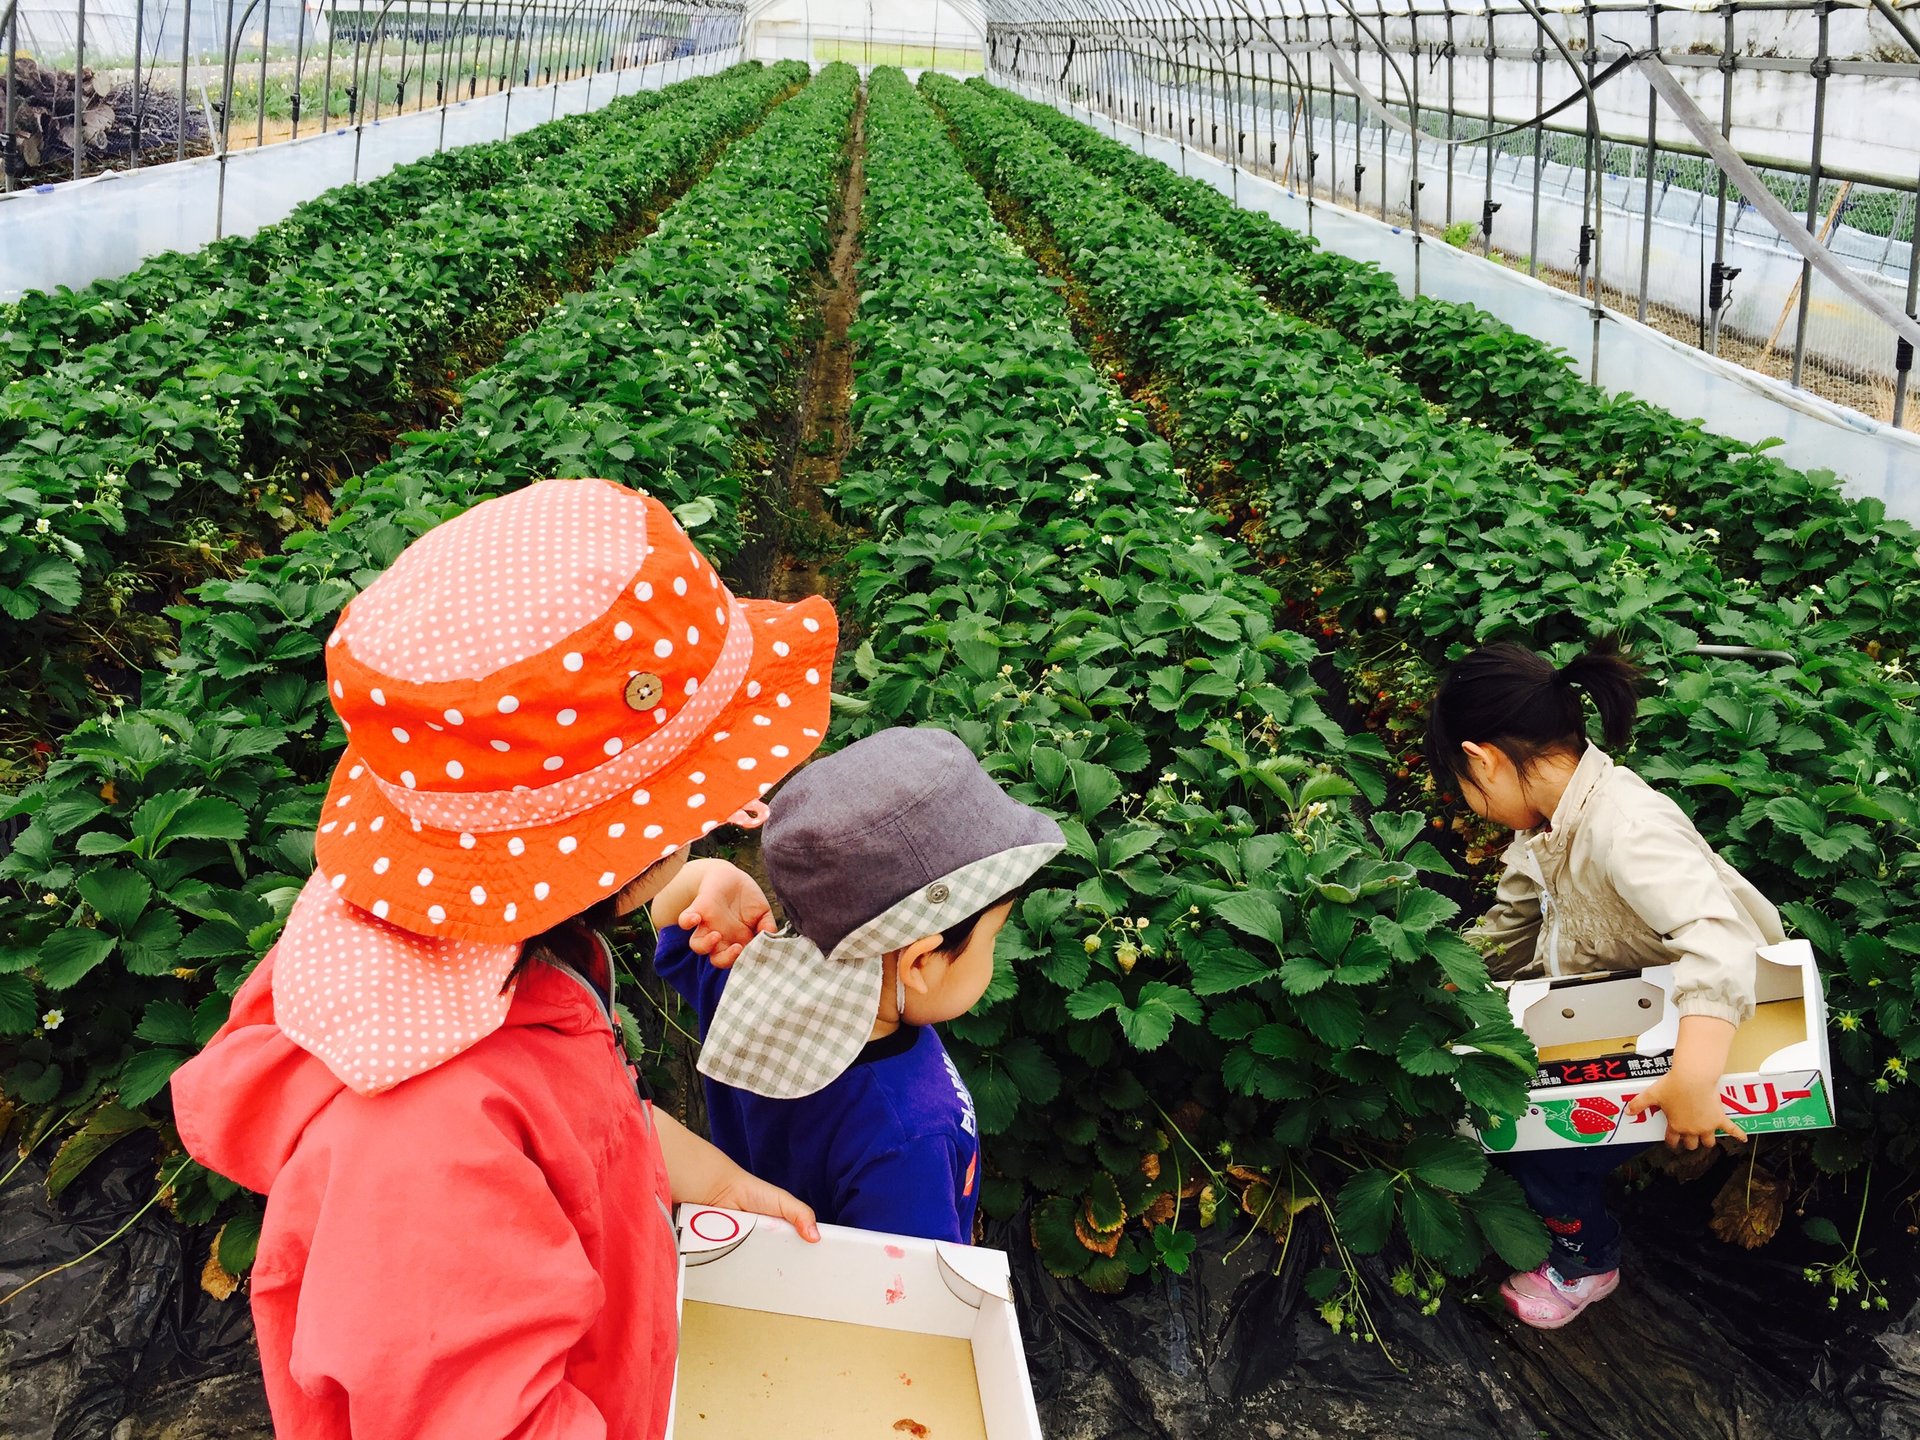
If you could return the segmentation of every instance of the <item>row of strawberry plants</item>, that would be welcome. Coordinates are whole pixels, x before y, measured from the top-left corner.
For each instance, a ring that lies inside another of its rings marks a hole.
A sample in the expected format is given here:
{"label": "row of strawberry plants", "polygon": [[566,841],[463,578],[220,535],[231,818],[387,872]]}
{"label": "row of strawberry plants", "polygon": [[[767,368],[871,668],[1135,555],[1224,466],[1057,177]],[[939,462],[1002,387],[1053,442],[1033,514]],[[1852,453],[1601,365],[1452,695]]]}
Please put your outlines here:
{"label": "row of strawberry plants", "polygon": [[[1920,951],[1920,728],[1912,678],[1859,652],[1845,623],[1816,617],[1813,600],[1772,601],[1731,583],[1647,507],[1645,493],[1546,469],[1474,429],[1451,425],[1406,403],[1406,384],[1321,342],[1325,332],[1271,313],[1242,279],[1161,217],[1078,168],[1036,131],[977,90],[948,103],[997,179],[1068,250],[1068,264],[1139,363],[1154,370],[1168,396],[1167,424],[1274,569],[1275,581],[1293,604],[1318,610],[1328,632],[1350,634],[1338,657],[1355,673],[1394,672],[1402,689],[1427,693],[1440,663],[1464,644],[1501,637],[1573,646],[1604,630],[1622,633],[1653,662],[1663,688],[1645,709],[1637,765],[1689,807],[1706,835],[1779,902],[1822,952],[1838,1022],[1834,1052],[1852,1081],[1841,1096],[1845,1129],[1822,1136],[1816,1152],[1831,1167],[1857,1161],[1875,1141],[1902,1161],[1920,1155],[1920,1110],[1905,1074],[1920,1050],[1912,956]],[[1801,661],[1769,671],[1690,654],[1698,634],[1792,650]]]}
{"label": "row of strawberry plants", "polygon": [[871,80],[855,364],[855,450],[833,498],[843,517],[870,532],[850,553],[841,610],[867,633],[848,659],[865,708],[840,737],[892,723],[938,722],[961,733],[1018,797],[1062,814],[1069,848],[1021,901],[998,950],[1002,965],[982,1007],[947,1027],[976,1094],[990,1175],[982,1199],[999,1214],[1034,1194],[1033,1235],[1049,1267],[1107,1290],[1159,1261],[1183,1269],[1200,1224],[1244,1212],[1281,1235],[1301,1208],[1325,1197],[1348,1246],[1377,1250],[1398,1227],[1419,1254],[1456,1272],[1472,1268],[1490,1245],[1516,1264],[1538,1258],[1542,1233],[1514,1186],[1453,1130],[1470,1105],[1513,1113],[1532,1060],[1475,955],[1448,926],[1459,907],[1419,883],[1421,870],[1446,870],[1416,814],[1362,813],[1348,798],[1381,795],[1377,744],[1345,735],[1318,705],[1310,641],[1272,628],[1273,597],[1249,556],[1197,505],[1139,411],[1111,390],[1074,338],[1057,293],[1004,233],[931,112],[896,71]]}
{"label": "row of strawberry plants", "polygon": [[[561,305],[469,386],[459,418],[344,490],[333,523],[252,564],[239,580],[209,584],[181,614],[184,656],[143,710],[84,724],[63,742],[58,759],[1,814],[28,822],[0,870],[0,1015],[6,1095],[53,1118],[78,1108],[98,1126],[157,1123],[136,1113],[161,1092],[170,1073],[222,1022],[231,992],[274,936],[312,862],[311,839],[325,776],[342,740],[324,694],[323,639],[341,605],[416,536],[481,499],[544,475],[604,474],[662,495],[721,558],[737,533],[736,504],[757,463],[756,434],[771,422],[801,351],[808,275],[822,262],[858,79],[850,67],[835,66],[778,109],[669,212],[654,235],[589,293]],[[225,1187],[189,1170],[184,1214],[202,1216]]]}
{"label": "row of strawberry plants", "polygon": [[1614,396],[1578,378],[1565,354],[1468,304],[1403,296],[1395,279],[1375,264],[1338,255],[1257,211],[1243,210],[1206,183],[1187,178],[1045,105],[1001,93],[1009,104],[1087,167],[1118,182],[1252,277],[1276,302],[1327,325],[1390,366],[1454,415],[1481,422],[1584,480],[1627,479],[1652,495],[1703,542],[1714,542],[1727,574],[1754,580],[1776,595],[1791,595],[1818,580],[1823,609],[1876,648],[1906,648],[1920,638],[1920,536],[1905,522],[1889,521],[1881,502],[1848,500],[1829,472],[1802,472],[1632,395]]}
{"label": "row of strawberry plants", "polygon": [[194,555],[221,540],[236,553],[270,546],[306,516],[290,509],[312,486],[304,466],[370,461],[464,362],[463,346],[521,328],[531,305],[617,252],[625,236],[692,177],[709,154],[795,82],[793,72],[752,66],[717,80],[685,82],[663,104],[631,119],[597,117],[591,141],[541,162],[515,183],[433,204],[387,233],[325,246],[262,290],[256,324],[213,337],[203,322],[220,299],[181,302],[166,315],[0,395],[0,604],[12,620],[0,658],[9,710],[23,717],[52,690],[76,718],[96,707],[83,679],[87,662],[107,649],[136,669],[171,639],[152,602],[220,564]]}
{"label": "row of strawberry plants", "polygon": [[[255,319],[261,298],[251,293],[319,248],[346,236],[371,237],[449,195],[478,192],[516,179],[533,163],[590,141],[599,119],[592,115],[563,117],[509,139],[450,150],[402,166],[366,184],[340,186],[295,207],[287,217],[248,236],[229,236],[195,251],[167,252],[146,261],[125,276],[106,278],[75,290],[64,286],[50,292],[31,292],[0,309],[0,383],[40,373],[86,349],[162,316],[175,303],[218,291],[223,307],[207,323],[231,328]],[[652,91],[614,102],[602,112],[610,119],[631,120],[663,104],[664,92]]]}

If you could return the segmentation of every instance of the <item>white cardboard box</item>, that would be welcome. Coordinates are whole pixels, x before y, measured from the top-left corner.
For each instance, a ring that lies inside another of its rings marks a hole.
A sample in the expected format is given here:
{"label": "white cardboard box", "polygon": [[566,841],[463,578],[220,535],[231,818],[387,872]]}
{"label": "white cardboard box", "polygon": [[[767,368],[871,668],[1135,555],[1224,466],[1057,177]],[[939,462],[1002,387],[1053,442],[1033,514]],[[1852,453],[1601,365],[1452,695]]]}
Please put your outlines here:
{"label": "white cardboard box", "polygon": [[[1493,1153],[1661,1140],[1667,1129],[1659,1110],[1628,1117],[1625,1105],[1667,1070],[1678,1032],[1672,968],[1664,966],[1607,975],[1513,981],[1506,987],[1513,1021],[1531,1036],[1543,1059],[1525,1111],[1514,1123],[1498,1123],[1478,1133],[1483,1146]],[[1759,950],[1756,1015],[1736,1033],[1729,1073],[1722,1079],[1721,1098],[1729,1116],[1749,1134],[1832,1127],[1832,1073],[1822,984],[1813,951],[1805,940],[1793,940]]]}
{"label": "white cardboard box", "polygon": [[[819,1243],[807,1243],[784,1221],[707,1206],[682,1205],[678,1211],[682,1337],[668,1436],[685,1440],[733,1434],[718,1417],[693,1407],[753,1391],[750,1405],[781,1410],[775,1440],[874,1433],[885,1440],[964,1440],[965,1428],[931,1421],[923,1407],[934,1393],[930,1375],[916,1378],[890,1356],[878,1364],[888,1344],[872,1330],[900,1333],[902,1346],[921,1345],[925,1336],[965,1342],[966,1352],[945,1346],[947,1357],[970,1358],[985,1440],[1042,1440],[1015,1309],[1008,1261],[1004,1252],[822,1224]],[[801,1361],[792,1375],[745,1357],[752,1344],[764,1343],[771,1316],[872,1328],[867,1332],[825,1332],[829,1341],[864,1342],[857,1357],[849,1344],[825,1349],[835,1362],[858,1360],[885,1373],[827,1376],[831,1393],[819,1393],[814,1383],[829,1367]],[[837,1419],[833,1409],[842,1401],[860,1407],[861,1420]],[[725,1357],[703,1355],[702,1346],[718,1336]]]}

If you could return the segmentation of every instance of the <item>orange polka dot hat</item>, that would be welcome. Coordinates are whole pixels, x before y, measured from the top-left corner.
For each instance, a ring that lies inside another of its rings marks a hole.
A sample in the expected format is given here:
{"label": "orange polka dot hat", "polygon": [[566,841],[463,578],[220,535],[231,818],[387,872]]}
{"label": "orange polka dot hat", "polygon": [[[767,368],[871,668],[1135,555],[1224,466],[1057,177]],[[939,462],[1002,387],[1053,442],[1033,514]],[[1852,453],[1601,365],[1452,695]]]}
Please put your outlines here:
{"label": "orange polka dot hat", "polygon": [[[417,1011],[415,1029],[459,1012],[464,1039],[426,1046],[443,1059],[504,1020],[505,1000],[493,1003],[523,941],[585,910],[759,798],[817,747],[826,727],[837,624],[831,605],[817,597],[792,604],[736,599],[660,501],[604,480],[549,480],[483,503],[424,535],[345,609],[326,646],[329,696],[349,736],[316,833],[316,875],[293,910],[275,965],[276,1006],[290,1037],[321,1054],[320,1028],[342,1031]],[[387,998],[356,1020],[336,1016],[353,986],[336,968],[325,986],[319,956],[343,958],[354,946],[385,950]]]}
{"label": "orange polka dot hat", "polygon": [[425,535],[346,608],[327,645],[328,689],[350,738],[327,798],[315,845],[318,864],[342,899],[404,929],[429,937],[502,943],[523,940],[583,911],[762,795],[818,745],[827,719],[837,620],[822,598],[794,604],[736,600],[661,502],[607,481],[554,479],[484,503]]}

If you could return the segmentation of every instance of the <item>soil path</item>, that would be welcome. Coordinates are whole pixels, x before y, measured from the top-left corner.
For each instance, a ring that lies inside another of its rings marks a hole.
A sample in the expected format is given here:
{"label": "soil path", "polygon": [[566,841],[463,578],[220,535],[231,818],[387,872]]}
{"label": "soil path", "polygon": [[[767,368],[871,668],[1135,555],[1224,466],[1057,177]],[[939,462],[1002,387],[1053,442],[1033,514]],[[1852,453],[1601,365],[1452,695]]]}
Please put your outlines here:
{"label": "soil path", "polygon": [[838,540],[840,528],[829,514],[823,491],[837,483],[853,437],[850,410],[853,382],[853,356],[849,333],[860,300],[857,267],[864,195],[865,119],[866,104],[864,96],[854,119],[850,164],[829,271],[822,288],[818,313],[822,329],[801,393],[799,440],[793,452],[785,489],[789,507],[780,560],[773,581],[775,598],[790,601],[831,590],[822,566],[825,559],[843,549]]}
{"label": "soil path", "polygon": [[827,559],[844,548],[838,538],[840,529],[829,513],[823,492],[837,482],[851,439],[852,356],[848,332],[858,305],[859,287],[856,273],[864,192],[866,98],[863,94],[850,126],[847,171],[835,214],[829,263],[815,285],[807,334],[811,350],[794,383],[790,421],[779,436],[771,471],[760,487],[745,547],[727,569],[727,579],[744,593],[791,602],[812,594],[834,593],[823,568]]}
{"label": "soil path", "polygon": [[[847,146],[848,167],[836,209],[829,263],[815,284],[808,332],[810,352],[795,383],[791,415],[782,433],[771,473],[761,486],[747,543],[725,570],[728,582],[742,594],[794,602],[812,594],[835,594],[825,563],[844,548],[822,492],[836,482],[852,437],[849,411],[852,381],[852,358],[848,332],[858,304],[857,262],[864,191],[864,94],[852,119]],[[693,1047],[672,1037],[664,1018],[675,1002],[647,965],[629,983],[642,993],[632,1008],[647,1035],[665,1034],[671,1093],[664,1098],[684,1123],[705,1133],[704,1098]],[[771,892],[755,833],[726,830],[739,842],[719,850]]]}

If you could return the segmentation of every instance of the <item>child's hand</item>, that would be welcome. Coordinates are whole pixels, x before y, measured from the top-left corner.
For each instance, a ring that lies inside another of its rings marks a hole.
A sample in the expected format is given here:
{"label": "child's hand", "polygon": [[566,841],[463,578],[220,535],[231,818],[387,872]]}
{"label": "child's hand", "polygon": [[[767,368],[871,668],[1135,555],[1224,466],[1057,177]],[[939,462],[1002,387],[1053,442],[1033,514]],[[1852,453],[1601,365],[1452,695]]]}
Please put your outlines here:
{"label": "child's hand", "polygon": [[786,1221],[808,1242],[817,1242],[820,1238],[813,1210],[788,1192],[734,1165],[731,1177],[703,1202],[728,1209],[769,1216]]}
{"label": "child's hand", "polygon": [[708,956],[716,968],[729,968],[754,936],[776,930],[767,897],[756,882],[738,867],[722,862],[705,865],[697,877],[697,889],[675,922],[690,933],[689,946],[695,953]]}
{"label": "child's hand", "polygon": [[1628,1116],[1638,1116],[1654,1106],[1664,1112],[1667,1120],[1666,1144],[1673,1149],[1715,1148],[1720,1132],[1744,1141],[1746,1133],[1727,1116],[1720,1102],[1718,1079],[1702,1083],[1677,1071],[1670,1071],[1632,1099],[1626,1107]]}
{"label": "child's hand", "polygon": [[1719,1101],[1720,1082],[1727,1064],[1735,1029],[1733,1022],[1713,1016],[1697,1014],[1681,1016],[1671,1069],[1627,1104],[1627,1114],[1635,1117],[1656,1106],[1666,1113],[1668,1129],[1666,1142],[1671,1149],[1715,1148],[1720,1131],[1743,1141],[1747,1136],[1726,1114]]}
{"label": "child's hand", "polygon": [[792,1224],[804,1240],[811,1242],[820,1239],[813,1211],[790,1193],[747,1172],[712,1143],[691,1133],[668,1112],[652,1109],[674,1201],[710,1205],[774,1217]]}

